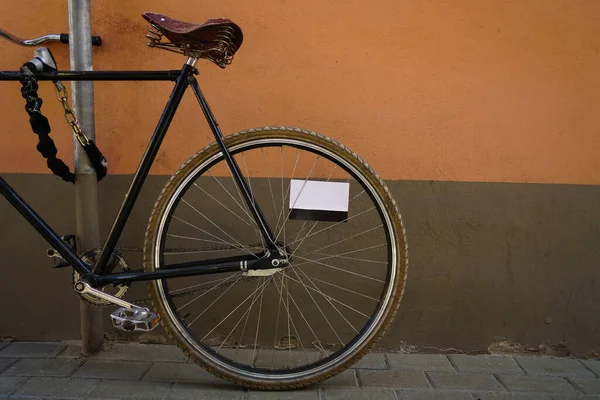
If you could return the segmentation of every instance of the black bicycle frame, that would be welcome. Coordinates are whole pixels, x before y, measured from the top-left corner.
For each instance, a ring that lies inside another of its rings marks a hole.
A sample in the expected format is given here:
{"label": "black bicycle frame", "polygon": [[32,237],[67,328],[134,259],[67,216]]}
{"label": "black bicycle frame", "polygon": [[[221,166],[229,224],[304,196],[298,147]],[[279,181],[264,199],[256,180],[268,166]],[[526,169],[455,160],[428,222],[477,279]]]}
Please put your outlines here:
{"label": "black bicycle frame", "polygon": [[[208,105],[194,76],[198,71],[187,62],[180,71],[75,71],[44,73],[37,73],[36,78],[41,81],[53,80],[120,81],[176,81],[175,85],[127,192],[126,196],[107,237],[98,260],[93,267],[85,262],[71,250],[61,238],[16,192],[4,179],[0,176],[0,192],[9,202],[67,262],[91,285],[96,287],[108,284],[119,284],[139,281],[207,274],[238,271],[246,269],[265,269],[272,268],[271,260],[278,255],[275,237],[257,203],[256,204],[238,165],[225,146],[222,133]],[[127,221],[180,102],[188,86],[191,86],[237,185],[261,232],[269,251],[251,255],[177,264],[166,265],[152,272],[145,272],[141,270],[112,274],[106,270],[119,238]],[[0,71],[0,80],[15,81],[20,79],[22,73],[11,71]]]}

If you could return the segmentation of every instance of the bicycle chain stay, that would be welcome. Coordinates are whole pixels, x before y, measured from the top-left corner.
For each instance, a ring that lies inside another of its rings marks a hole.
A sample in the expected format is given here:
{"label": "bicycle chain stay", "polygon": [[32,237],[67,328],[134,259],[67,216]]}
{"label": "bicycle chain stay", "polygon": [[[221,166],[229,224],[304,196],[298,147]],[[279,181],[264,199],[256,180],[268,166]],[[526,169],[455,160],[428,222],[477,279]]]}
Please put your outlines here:
{"label": "bicycle chain stay", "polygon": [[[254,276],[244,276],[233,282],[216,282],[215,284],[207,286],[207,283],[193,286],[181,292],[175,294],[171,294],[172,299],[193,294],[200,294],[213,289],[217,286],[223,288],[242,282],[251,280],[255,278]],[[225,250],[237,249],[235,247],[227,246],[210,246],[208,247],[203,247],[199,248],[191,247],[174,247],[166,249],[166,253],[173,253],[187,251]],[[152,299],[148,296],[142,298],[138,298],[134,300],[127,300],[131,303],[136,305],[146,303]],[[118,251],[125,252],[142,252],[143,250],[139,248],[129,247],[120,247]],[[257,247],[261,246],[261,243],[252,243],[247,245]],[[92,303],[99,306],[106,306],[111,305],[110,303],[102,304]],[[89,301],[84,298],[84,300]]]}

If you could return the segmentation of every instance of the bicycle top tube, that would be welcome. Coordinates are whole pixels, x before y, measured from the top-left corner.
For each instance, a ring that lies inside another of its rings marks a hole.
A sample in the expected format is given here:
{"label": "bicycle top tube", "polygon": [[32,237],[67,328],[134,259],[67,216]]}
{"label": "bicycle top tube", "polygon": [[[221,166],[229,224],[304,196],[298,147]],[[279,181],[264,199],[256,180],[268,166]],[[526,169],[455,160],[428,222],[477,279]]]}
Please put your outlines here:
{"label": "bicycle top tube", "polygon": [[[38,81],[52,81],[56,80],[65,81],[176,81],[181,74],[181,70],[165,70],[161,71],[68,71],[46,72],[40,72],[35,74]],[[0,81],[19,81],[21,77],[21,72],[17,71],[0,71]]]}

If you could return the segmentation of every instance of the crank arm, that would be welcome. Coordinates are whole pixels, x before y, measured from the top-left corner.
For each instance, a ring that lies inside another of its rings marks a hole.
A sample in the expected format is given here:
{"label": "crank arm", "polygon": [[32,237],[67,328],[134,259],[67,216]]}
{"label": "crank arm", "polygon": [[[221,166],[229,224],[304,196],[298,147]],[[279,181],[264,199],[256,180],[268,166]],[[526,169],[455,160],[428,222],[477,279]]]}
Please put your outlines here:
{"label": "crank arm", "polygon": [[145,311],[150,311],[146,308],[138,306],[116,297],[108,294],[100,290],[92,288],[88,283],[81,281],[77,281],[74,286],[75,291],[82,294],[89,294],[109,302],[120,307],[126,308],[130,310]]}

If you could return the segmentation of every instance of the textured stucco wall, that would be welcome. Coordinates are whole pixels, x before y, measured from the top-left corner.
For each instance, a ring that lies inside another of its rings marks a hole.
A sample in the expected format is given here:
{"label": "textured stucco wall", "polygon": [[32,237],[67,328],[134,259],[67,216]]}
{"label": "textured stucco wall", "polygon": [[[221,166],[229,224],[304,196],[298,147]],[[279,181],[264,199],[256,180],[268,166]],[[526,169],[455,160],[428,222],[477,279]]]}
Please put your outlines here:
{"label": "textured stucco wall", "polygon": [[[266,1],[250,3],[235,1],[127,1],[93,0],[93,31],[105,39],[104,47],[94,50],[95,69],[178,69],[184,61],[183,57],[145,47],[146,24],[139,15],[144,11],[155,11],[194,22],[225,15],[242,25],[246,40],[231,66],[224,71],[207,62],[200,63],[200,81],[224,132],[270,124],[301,126],[335,138],[360,154],[388,183],[407,222],[411,260],[405,300],[397,321],[380,344],[395,349],[406,344],[432,349],[486,350],[491,343],[507,339],[530,347],[563,342],[577,355],[600,350],[598,312],[598,260],[600,185],[600,112],[600,32],[597,28],[600,6],[596,1],[474,0],[416,2],[378,1]],[[0,333],[22,339],[61,339],[78,337],[77,298],[70,290],[70,271],[52,271],[44,254],[45,245],[4,200],[0,200],[0,269],[6,272],[0,283]],[[106,232],[170,91],[172,83],[103,83],[95,84],[97,141],[109,160],[110,176],[100,186],[102,223]],[[10,173],[8,178],[61,234],[74,231],[73,188],[48,175],[43,160],[35,151],[36,137],[30,133],[17,83],[0,83],[0,173]],[[192,95],[187,95],[181,105],[138,207],[120,245],[140,248],[149,209],[166,178],[193,153],[212,140]],[[67,30],[66,1],[49,4],[26,0],[4,6],[0,27],[27,37]],[[72,141],[49,82],[40,91],[62,158],[70,161]],[[0,42],[0,70],[13,70],[31,57],[31,50]],[[61,68],[68,68],[68,48],[55,44],[51,47]],[[139,252],[125,255],[134,267],[139,265]],[[131,296],[144,296],[143,284]]]}
{"label": "textured stucco wall", "polygon": [[[93,31],[106,39],[103,48],[94,50],[95,69],[179,69],[184,57],[146,47],[144,35],[148,24],[139,15],[144,11],[158,11],[180,19],[201,22],[210,17],[227,16],[242,25],[246,40],[231,66],[224,71],[207,62],[200,63],[200,81],[225,133],[266,124],[301,126],[334,137],[356,150],[386,179],[410,179],[464,181],[499,181],[600,184],[600,145],[598,105],[600,101],[600,32],[597,28],[600,6],[596,1],[474,0],[414,2],[349,0],[332,2],[273,0],[248,3],[236,1],[129,1],[93,0]],[[172,83],[96,83],[98,140],[108,157],[112,173],[133,173],[170,90]],[[3,128],[0,139],[0,172],[45,172],[44,164],[33,150],[35,137],[29,134],[17,83],[3,83],[0,110]],[[210,141],[210,133],[191,94],[184,101],[153,173],[170,174],[191,152]],[[67,30],[66,2],[41,3],[30,0],[5,5],[0,24],[3,28],[25,37]],[[47,100],[44,108],[53,121],[56,140],[67,156],[72,142],[62,121],[49,83],[41,92]],[[31,50],[0,42],[0,69],[15,69],[31,56]],[[53,45],[59,66],[69,67],[66,46]]]}

